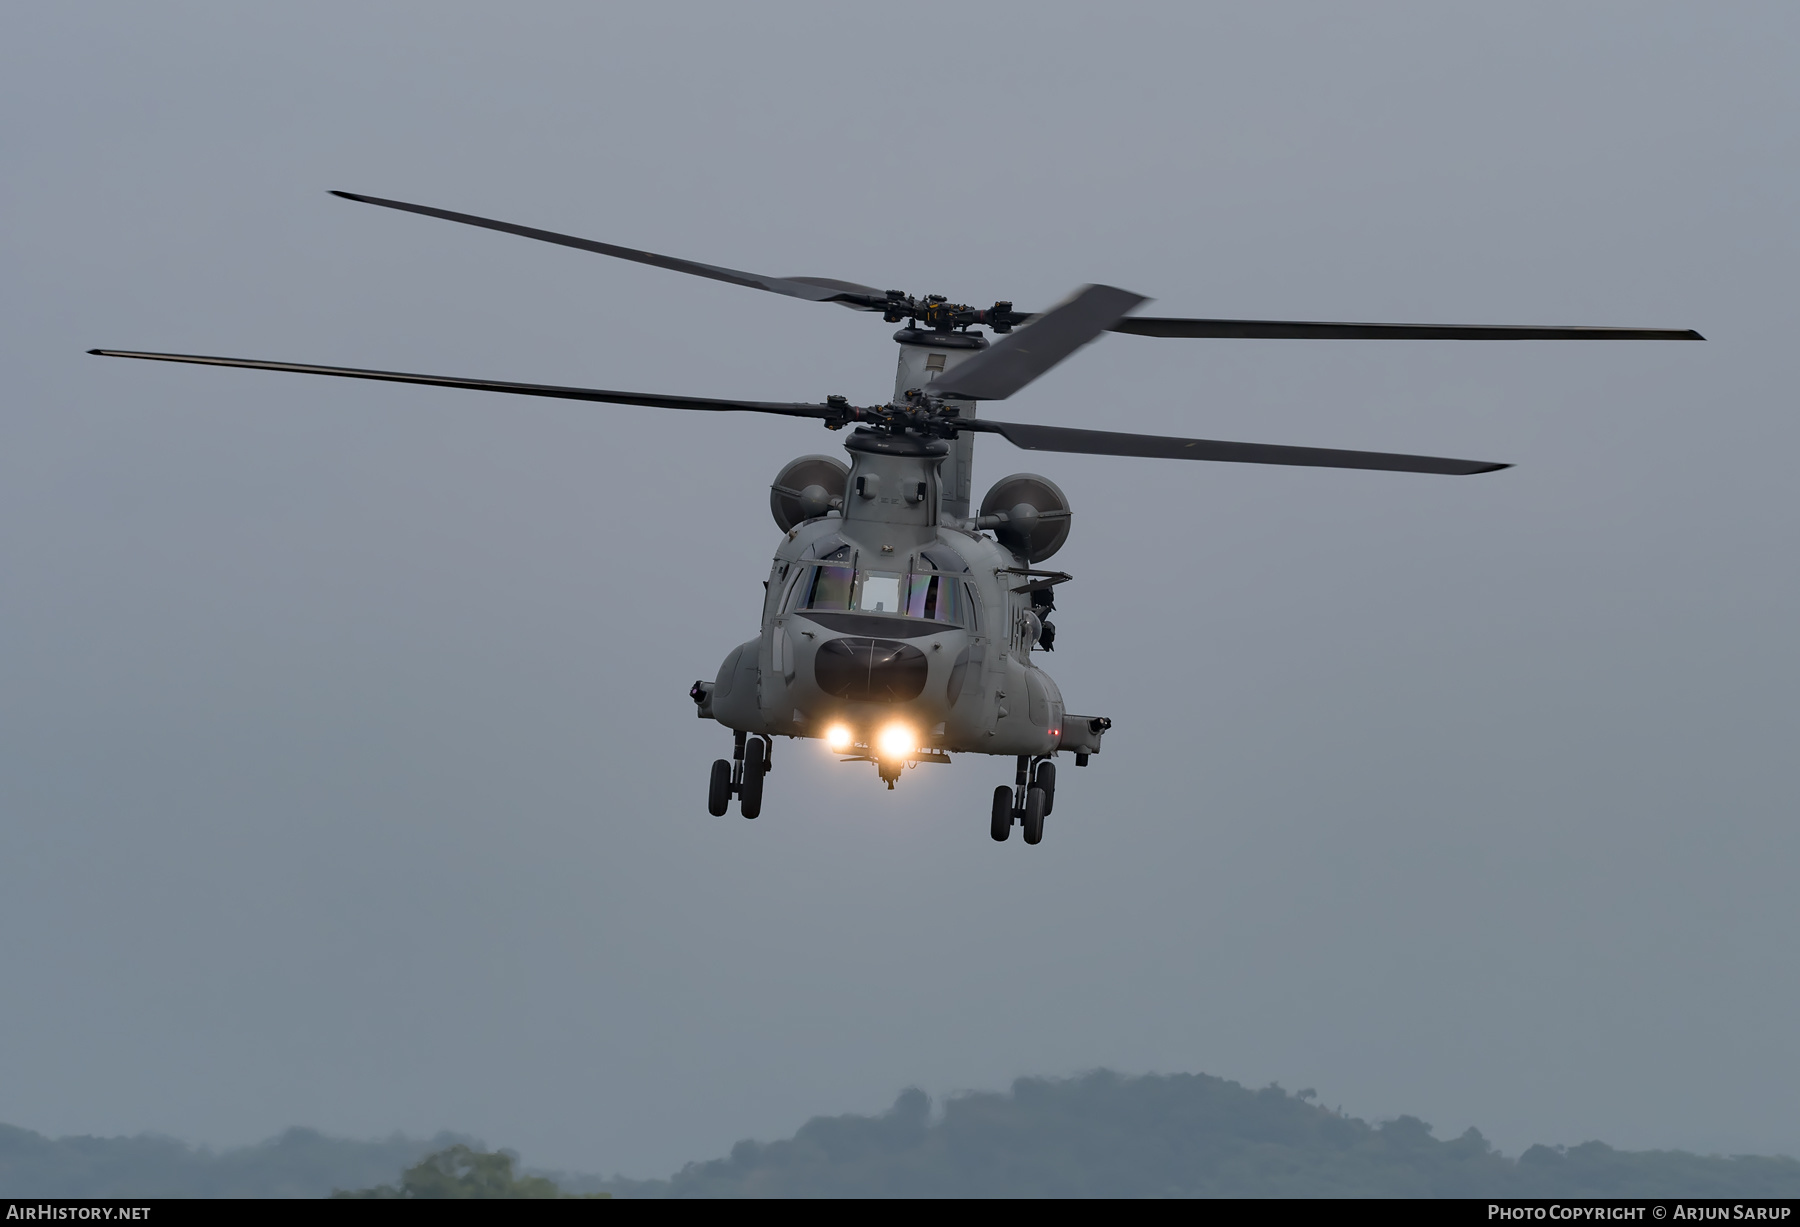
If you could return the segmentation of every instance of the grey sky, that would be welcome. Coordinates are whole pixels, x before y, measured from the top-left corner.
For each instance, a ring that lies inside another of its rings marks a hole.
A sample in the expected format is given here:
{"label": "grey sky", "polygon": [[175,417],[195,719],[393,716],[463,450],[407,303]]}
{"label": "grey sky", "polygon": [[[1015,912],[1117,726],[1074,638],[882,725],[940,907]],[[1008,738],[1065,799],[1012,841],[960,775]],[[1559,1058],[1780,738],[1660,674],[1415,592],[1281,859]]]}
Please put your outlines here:
{"label": "grey sky", "polygon": [[[937,1093],[1104,1065],[1316,1086],[1326,1102],[1496,1138],[1800,1152],[1796,871],[1794,466],[1800,12],[1787,5],[734,6],[9,5],[0,19],[0,370],[0,1051],[0,1119],[51,1133],[152,1130],[235,1143],[299,1122],[353,1135],[466,1129],[548,1165],[651,1175],[822,1112],[880,1109],[908,1082]],[[870,771],[782,742],[760,821],[706,817],[704,769],[728,742],[684,697],[754,625],[774,534],[765,486],[787,457],[836,446],[816,427],[86,358],[88,346],[165,349],[759,399],[880,398],[892,385],[892,330],[867,317],[332,199],[330,187],[399,197],[740,267],[1039,306],[1090,280],[1133,288],[1160,314],[1698,327],[1706,345],[1207,342],[1108,337],[1008,404],[1008,414],[1051,423],[1516,461],[1516,470],[1470,480],[1032,455],[983,441],[976,489],[1018,469],[1052,475],[1076,507],[1053,671],[1072,707],[1114,717],[1104,756],[1065,779],[1042,847],[988,841],[985,802],[1005,763],[921,767],[886,794]]]}

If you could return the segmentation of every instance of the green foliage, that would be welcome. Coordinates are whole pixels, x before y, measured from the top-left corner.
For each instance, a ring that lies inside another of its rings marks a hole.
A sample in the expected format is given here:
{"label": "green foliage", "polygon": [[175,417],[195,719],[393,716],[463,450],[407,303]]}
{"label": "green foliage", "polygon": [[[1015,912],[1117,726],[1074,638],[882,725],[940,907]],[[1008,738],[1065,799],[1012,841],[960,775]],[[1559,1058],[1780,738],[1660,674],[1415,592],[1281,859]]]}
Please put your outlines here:
{"label": "green foliage", "polygon": [[514,1169],[515,1157],[507,1152],[481,1152],[460,1144],[429,1155],[405,1171],[399,1187],[385,1185],[354,1191],[334,1191],[331,1197],[350,1199],[554,1199],[566,1197],[610,1197],[610,1193],[564,1194],[555,1183],[541,1176],[515,1176]]}
{"label": "green foliage", "polygon": [[881,1117],[814,1118],[785,1142],[739,1142],[728,1158],[687,1166],[672,1179],[669,1195],[680,1197],[1525,1197],[1577,1195],[1791,1197],[1800,1194],[1800,1162],[1790,1159],[1710,1158],[1671,1152],[1621,1153],[1596,1142],[1562,1151],[1536,1146],[1516,1162],[1499,1155],[1473,1128],[1456,1139],[1438,1140],[1424,1122],[1407,1116],[1377,1126],[1327,1110],[1273,1086],[1256,1091],[1207,1075],[1128,1077],[1102,1072],[1067,1081],[1020,1079],[1009,1094],[971,1094],[948,1099],[941,1119],[933,1123],[924,1093],[909,1090]]}

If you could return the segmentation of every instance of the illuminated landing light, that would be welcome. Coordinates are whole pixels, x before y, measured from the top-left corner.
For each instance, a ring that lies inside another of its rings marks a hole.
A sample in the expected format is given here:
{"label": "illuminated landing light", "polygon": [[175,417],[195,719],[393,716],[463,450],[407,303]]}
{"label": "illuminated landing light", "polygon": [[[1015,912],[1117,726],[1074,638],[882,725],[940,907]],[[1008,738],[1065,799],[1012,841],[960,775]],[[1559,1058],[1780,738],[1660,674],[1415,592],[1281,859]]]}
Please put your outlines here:
{"label": "illuminated landing light", "polygon": [[852,731],[846,726],[839,724],[831,726],[826,732],[825,739],[828,748],[834,752],[842,752],[851,748],[854,738]]}
{"label": "illuminated landing light", "polygon": [[895,723],[884,728],[879,735],[877,746],[881,759],[889,761],[905,760],[917,750],[917,738],[915,732],[909,727],[903,724]]}

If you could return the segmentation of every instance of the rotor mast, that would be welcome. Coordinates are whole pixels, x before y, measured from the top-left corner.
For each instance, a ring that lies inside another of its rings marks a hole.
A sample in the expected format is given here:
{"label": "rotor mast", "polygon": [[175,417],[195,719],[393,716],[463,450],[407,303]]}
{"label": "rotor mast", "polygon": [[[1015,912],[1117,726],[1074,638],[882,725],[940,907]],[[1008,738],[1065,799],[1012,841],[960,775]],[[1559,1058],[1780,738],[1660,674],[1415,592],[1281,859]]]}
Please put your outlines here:
{"label": "rotor mast", "polygon": [[[905,403],[908,392],[930,392],[930,385],[968,358],[988,347],[984,334],[966,331],[930,330],[907,326],[893,334],[899,350],[894,396],[895,403]],[[941,477],[942,514],[948,520],[965,521],[971,518],[974,438],[974,431],[962,431],[951,441],[950,452],[944,462]],[[976,418],[978,401],[950,397],[942,403],[955,409],[960,419]]]}

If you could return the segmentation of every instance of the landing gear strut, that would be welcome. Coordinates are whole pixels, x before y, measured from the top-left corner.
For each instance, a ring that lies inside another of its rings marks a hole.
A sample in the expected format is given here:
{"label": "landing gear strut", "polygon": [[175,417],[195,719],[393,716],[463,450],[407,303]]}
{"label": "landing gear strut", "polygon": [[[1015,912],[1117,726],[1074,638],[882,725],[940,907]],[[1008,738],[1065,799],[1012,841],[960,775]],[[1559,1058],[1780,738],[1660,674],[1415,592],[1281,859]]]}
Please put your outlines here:
{"label": "landing gear strut", "polygon": [[1044,819],[1052,810],[1055,787],[1055,766],[1046,759],[1038,760],[1034,773],[1031,756],[1021,755],[1016,760],[1015,784],[1011,787],[1000,785],[995,790],[991,815],[990,835],[994,841],[1003,842],[1009,838],[1012,825],[1016,822],[1022,826],[1025,843],[1035,845],[1042,841]]}
{"label": "landing gear strut", "polygon": [[712,765],[709,783],[708,812],[714,816],[723,816],[728,810],[733,795],[740,799],[740,812],[745,819],[754,819],[760,815],[764,778],[771,768],[772,739],[765,737],[749,737],[740,731],[735,733],[732,760],[718,759]]}

